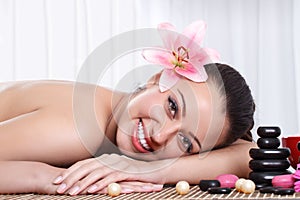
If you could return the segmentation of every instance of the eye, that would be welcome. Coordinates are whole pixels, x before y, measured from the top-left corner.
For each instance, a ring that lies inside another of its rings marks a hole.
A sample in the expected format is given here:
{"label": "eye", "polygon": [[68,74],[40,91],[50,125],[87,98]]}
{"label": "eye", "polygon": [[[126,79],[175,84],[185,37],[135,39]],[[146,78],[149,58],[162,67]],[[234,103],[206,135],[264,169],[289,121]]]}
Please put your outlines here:
{"label": "eye", "polygon": [[169,96],[168,99],[168,109],[173,119],[175,118],[176,114],[178,111],[178,106],[176,100]]}
{"label": "eye", "polygon": [[186,136],[182,133],[179,133],[178,136],[179,141],[181,145],[181,146],[186,153],[191,153],[193,149],[193,146],[191,140]]}

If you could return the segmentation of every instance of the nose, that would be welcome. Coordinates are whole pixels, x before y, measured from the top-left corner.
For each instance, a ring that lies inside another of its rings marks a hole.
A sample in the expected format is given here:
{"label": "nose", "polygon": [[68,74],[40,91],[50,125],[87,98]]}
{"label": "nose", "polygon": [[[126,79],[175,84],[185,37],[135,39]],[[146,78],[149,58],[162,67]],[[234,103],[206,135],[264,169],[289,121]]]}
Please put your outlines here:
{"label": "nose", "polygon": [[176,135],[181,128],[181,124],[178,122],[172,122],[172,121],[165,124],[156,131],[155,131],[151,137],[151,140],[153,144],[155,147],[159,147],[167,145],[170,140]]}

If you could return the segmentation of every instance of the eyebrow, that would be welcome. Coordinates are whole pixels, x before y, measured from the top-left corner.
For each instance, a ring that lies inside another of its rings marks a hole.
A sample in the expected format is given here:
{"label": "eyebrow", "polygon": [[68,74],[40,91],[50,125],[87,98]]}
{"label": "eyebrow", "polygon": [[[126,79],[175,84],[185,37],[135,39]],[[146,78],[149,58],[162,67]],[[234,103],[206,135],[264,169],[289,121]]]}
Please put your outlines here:
{"label": "eyebrow", "polygon": [[189,135],[195,140],[199,147],[199,152],[202,148],[202,146],[198,139],[192,132],[188,132]]}
{"label": "eyebrow", "polygon": [[183,95],[179,89],[177,89],[177,90],[181,97],[183,103],[183,107],[182,111],[183,109],[182,113],[185,118],[186,112],[186,105],[185,100]]}

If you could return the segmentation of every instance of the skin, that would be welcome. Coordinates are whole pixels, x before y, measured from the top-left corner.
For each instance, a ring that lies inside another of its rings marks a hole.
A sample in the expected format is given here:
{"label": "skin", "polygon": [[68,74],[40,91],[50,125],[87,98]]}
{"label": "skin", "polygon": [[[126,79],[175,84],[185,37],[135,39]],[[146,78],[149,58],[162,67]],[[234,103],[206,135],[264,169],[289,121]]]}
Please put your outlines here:
{"label": "skin", "polygon": [[[155,83],[158,77],[154,77],[149,83],[147,89],[133,96],[111,91],[102,87],[84,84],[75,84],[71,82],[55,81],[39,81],[4,83],[0,85],[0,193],[33,192],[54,194],[59,193],[67,193],[73,195],[81,193],[105,193],[107,185],[112,182],[119,182],[122,186],[122,193],[159,191],[164,183],[175,183],[179,180],[186,180],[192,183],[198,183],[200,179],[213,178],[220,174],[229,173],[236,174],[241,177],[246,177],[249,172],[248,163],[250,159],[247,151],[256,144],[240,140],[228,147],[208,153],[196,154],[210,149],[213,145],[221,143],[227,128],[226,118],[217,108],[218,102],[214,102],[214,91],[205,83],[195,83],[183,80],[178,83],[172,90],[161,93]],[[151,151],[142,150],[134,144],[131,135],[136,133],[137,124],[141,118],[144,125]],[[182,138],[189,138],[193,146],[192,150],[187,153]],[[169,103],[169,96],[176,100],[178,107],[176,115]],[[99,147],[117,145],[120,149],[99,148]],[[185,111],[183,111],[183,102],[181,96],[185,99]],[[96,153],[100,156],[96,159],[90,158]],[[181,171],[187,168],[191,169],[189,173]],[[201,148],[197,143],[194,137],[200,142]],[[121,153],[127,156],[121,156],[114,153]],[[183,134],[178,138],[178,131]],[[62,168],[72,165],[69,169]],[[19,180],[31,180],[25,182]]]}

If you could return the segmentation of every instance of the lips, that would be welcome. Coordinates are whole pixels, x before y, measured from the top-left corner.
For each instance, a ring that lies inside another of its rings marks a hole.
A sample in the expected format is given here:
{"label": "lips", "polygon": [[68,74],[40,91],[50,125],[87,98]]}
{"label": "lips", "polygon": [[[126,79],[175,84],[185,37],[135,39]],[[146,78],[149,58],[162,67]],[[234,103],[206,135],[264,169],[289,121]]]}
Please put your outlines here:
{"label": "lips", "polygon": [[149,137],[147,137],[147,133],[143,123],[142,119],[139,119],[138,123],[133,135],[132,136],[132,141],[133,145],[139,152],[144,153],[152,152],[153,151],[150,144]]}

